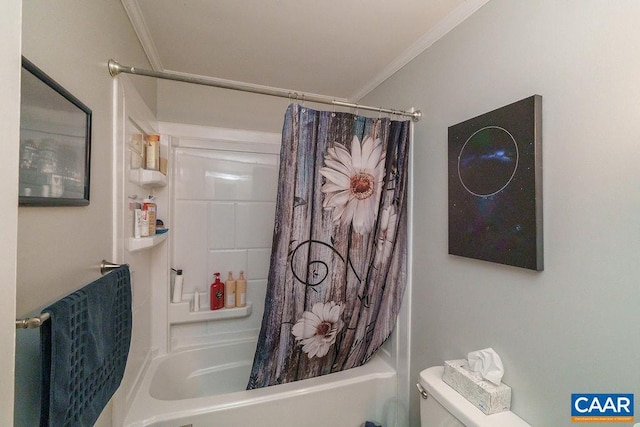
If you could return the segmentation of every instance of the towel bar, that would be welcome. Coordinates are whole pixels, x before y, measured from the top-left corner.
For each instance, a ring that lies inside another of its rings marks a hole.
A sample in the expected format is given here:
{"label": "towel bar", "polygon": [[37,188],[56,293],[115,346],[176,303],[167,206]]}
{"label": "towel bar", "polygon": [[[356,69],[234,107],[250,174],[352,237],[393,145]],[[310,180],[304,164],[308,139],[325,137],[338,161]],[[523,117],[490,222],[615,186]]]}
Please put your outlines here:
{"label": "towel bar", "polygon": [[[31,329],[40,327],[46,320],[50,319],[50,314],[46,312],[35,317],[20,319],[16,319],[16,329]],[[116,264],[112,262],[107,261],[103,259],[100,264],[100,273],[104,275],[115,269],[119,268],[122,264]]]}
{"label": "towel bar", "polygon": [[44,322],[50,318],[50,314],[47,312],[41,314],[38,316],[29,318],[19,319],[16,320],[16,329],[32,329],[40,327]]}
{"label": "towel bar", "polygon": [[100,271],[101,275],[104,275],[115,269],[119,268],[122,264],[117,264],[103,259],[100,265]]}

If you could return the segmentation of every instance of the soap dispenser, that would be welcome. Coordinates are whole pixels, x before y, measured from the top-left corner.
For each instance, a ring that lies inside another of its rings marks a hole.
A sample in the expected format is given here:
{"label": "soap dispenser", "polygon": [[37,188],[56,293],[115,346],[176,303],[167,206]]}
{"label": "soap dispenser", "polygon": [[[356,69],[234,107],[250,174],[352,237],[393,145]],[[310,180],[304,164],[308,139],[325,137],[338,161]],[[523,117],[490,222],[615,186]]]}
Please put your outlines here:
{"label": "soap dispenser", "polygon": [[218,273],[214,273],[215,279],[211,285],[210,292],[210,309],[215,310],[223,308],[225,304],[224,297],[224,283],[220,281],[220,273],[216,272]]}

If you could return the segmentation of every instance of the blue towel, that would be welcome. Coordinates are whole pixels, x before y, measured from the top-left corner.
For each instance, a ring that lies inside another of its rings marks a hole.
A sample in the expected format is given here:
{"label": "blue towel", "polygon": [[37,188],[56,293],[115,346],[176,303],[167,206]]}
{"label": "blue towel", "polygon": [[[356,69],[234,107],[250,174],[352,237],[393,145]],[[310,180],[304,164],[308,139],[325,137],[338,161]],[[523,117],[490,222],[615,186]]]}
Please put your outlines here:
{"label": "blue towel", "polygon": [[123,376],[130,346],[132,318],[131,310],[132,300],[129,268],[126,264],[49,306],[43,311],[51,314],[51,319],[41,326],[42,378],[41,415],[40,426],[92,426],[113,394],[119,386]]}

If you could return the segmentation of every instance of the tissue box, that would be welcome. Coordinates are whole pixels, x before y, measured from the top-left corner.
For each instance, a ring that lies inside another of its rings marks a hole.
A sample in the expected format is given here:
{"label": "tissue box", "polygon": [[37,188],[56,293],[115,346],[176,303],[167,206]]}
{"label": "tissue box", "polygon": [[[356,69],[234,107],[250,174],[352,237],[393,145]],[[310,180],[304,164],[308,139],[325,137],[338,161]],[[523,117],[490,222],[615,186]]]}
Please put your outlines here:
{"label": "tissue box", "polygon": [[464,358],[459,360],[444,361],[444,371],[442,379],[446,383],[477,407],[484,413],[488,415],[504,411],[510,410],[511,394],[511,388],[503,383],[497,386],[486,380],[477,377],[475,373],[470,371],[468,363]]}

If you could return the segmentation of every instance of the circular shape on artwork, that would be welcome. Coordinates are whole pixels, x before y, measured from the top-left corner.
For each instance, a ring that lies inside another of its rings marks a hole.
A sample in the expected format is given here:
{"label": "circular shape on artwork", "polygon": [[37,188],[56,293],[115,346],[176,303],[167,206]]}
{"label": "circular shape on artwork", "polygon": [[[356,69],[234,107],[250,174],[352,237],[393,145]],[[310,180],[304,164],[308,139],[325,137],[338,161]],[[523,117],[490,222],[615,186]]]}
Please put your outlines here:
{"label": "circular shape on artwork", "polygon": [[487,126],[476,131],[470,136],[460,150],[458,157],[458,173],[460,182],[468,192],[476,196],[485,197],[495,195],[507,187],[515,175],[519,159],[519,152],[515,139],[506,129],[496,126]]}

